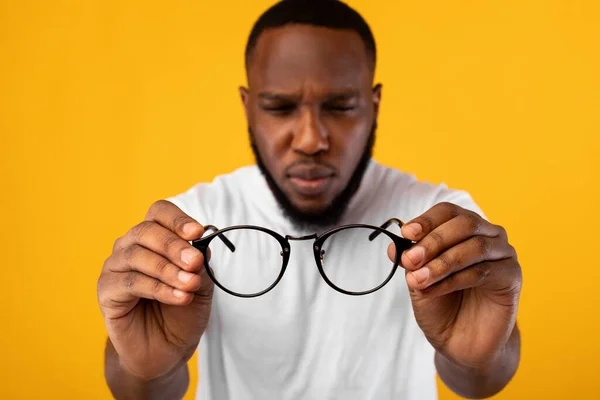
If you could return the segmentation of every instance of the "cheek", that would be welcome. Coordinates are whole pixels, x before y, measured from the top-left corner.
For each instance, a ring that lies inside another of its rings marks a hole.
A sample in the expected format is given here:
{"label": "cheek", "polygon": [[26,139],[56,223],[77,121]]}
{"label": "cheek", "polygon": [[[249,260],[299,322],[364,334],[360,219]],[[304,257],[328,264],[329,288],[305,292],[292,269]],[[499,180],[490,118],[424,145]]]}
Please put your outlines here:
{"label": "cheek", "polygon": [[261,157],[273,175],[281,168],[278,168],[279,164],[285,162],[285,158],[292,141],[292,137],[290,127],[280,121],[274,121],[270,118],[257,118],[253,129],[255,142]]}
{"label": "cheek", "polygon": [[330,129],[330,143],[332,152],[336,152],[336,156],[343,164],[343,168],[351,168],[359,161],[360,157],[364,151],[371,132],[369,124],[362,121],[346,121],[338,123]]}

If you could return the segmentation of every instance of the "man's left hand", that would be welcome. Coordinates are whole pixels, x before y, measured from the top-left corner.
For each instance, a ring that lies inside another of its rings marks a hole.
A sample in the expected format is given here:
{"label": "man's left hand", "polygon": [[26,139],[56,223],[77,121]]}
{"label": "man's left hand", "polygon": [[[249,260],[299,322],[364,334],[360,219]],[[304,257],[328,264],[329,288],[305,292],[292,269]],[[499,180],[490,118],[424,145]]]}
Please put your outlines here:
{"label": "man's left hand", "polygon": [[[461,365],[469,367],[482,367],[494,361],[500,354],[514,328],[522,282],[522,274],[515,250],[508,242],[506,231],[501,227],[490,223],[477,214],[450,203],[440,203],[402,227],[402,236],[417,243],[402,254],[400,263],[406,270],[406,277],[417,322],[431,344],[446,357]],[[391,259],[395,260],[395,249],[393,243],[387,251]]]}

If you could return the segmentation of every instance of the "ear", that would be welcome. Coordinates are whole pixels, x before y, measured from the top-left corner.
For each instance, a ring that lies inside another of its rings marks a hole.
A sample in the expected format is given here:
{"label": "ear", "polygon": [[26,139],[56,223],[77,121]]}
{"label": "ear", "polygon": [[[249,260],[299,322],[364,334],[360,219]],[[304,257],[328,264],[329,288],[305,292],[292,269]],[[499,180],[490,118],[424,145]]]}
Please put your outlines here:
{"label": "ear", "polygon": [[382,91],[382,84],[379,83],[374,86],[372,93],[372,98],[374,110],[374,120],[377,120],[379,112],[381,99]]}
{"label": "ear", "polygon": [[239,91],[243,105],[246,118],[248,121],[249,113],[249,99],[250,97],[248,88],[241,86],[240,85],[239,90]]}

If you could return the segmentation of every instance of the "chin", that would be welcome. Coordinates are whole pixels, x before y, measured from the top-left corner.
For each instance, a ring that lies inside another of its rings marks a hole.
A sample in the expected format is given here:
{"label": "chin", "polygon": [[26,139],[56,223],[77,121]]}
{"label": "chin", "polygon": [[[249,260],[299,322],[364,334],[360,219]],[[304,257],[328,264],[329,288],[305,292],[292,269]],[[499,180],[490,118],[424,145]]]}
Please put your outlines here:
{"label": "chin", "polygon": [[310,214],[320,214],[324,212],[328,207],[331,202],[331,200],[327,198],[304,198],[296,197],[291,199],[291,204],[299,211],[303,213]]}

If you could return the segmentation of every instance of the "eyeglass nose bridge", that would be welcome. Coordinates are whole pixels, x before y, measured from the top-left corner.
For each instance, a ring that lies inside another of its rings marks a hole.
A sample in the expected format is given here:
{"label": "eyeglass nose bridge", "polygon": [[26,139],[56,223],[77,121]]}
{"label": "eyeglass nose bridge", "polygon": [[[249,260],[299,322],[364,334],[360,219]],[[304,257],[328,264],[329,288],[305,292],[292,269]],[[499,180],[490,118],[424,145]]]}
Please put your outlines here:
{"label": "eyeglass nose bridge", "polygon": [[314,234],[302,236],[295,236],[287,235],[285,236],[286,240],[290,240],[297,241],[316,239],[319,237],[317,233],[314,233]]}
{"label": "eyeglass nose bridge", "polygon": [[[290,241],[298,241],[311,240],[315,240],[319,238],[319,237],[318,233],[313,233],[313,234],[301,236],[297,236],[287,235],[285,236],[285,240],[289,242]],[[284,256],[284,253],[288,253],[290,249],[286,246],[282,252],[280,252],[280,256]]]}

